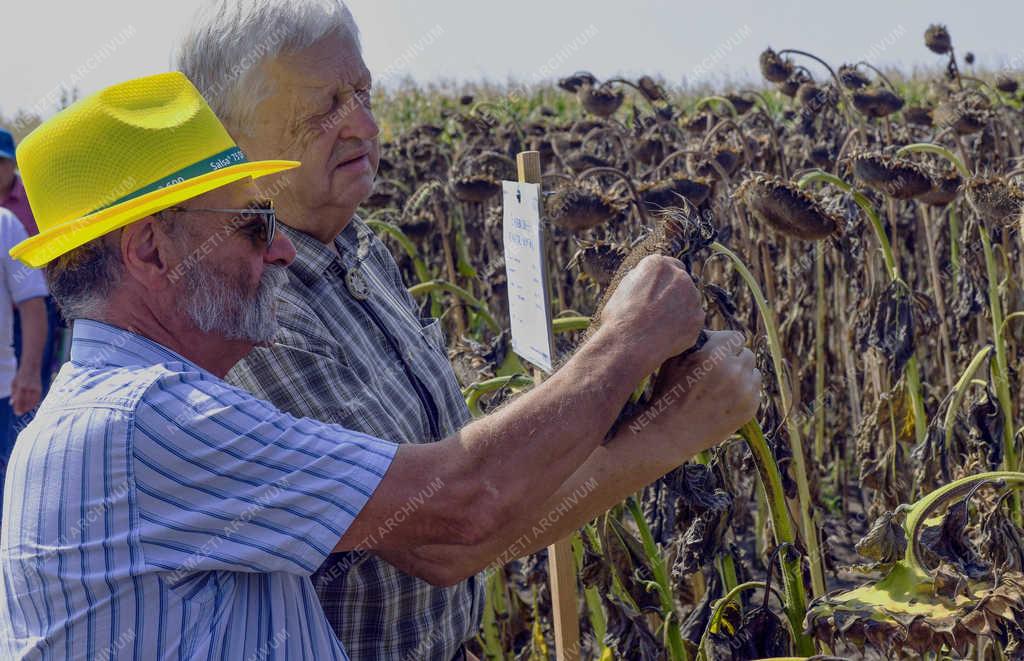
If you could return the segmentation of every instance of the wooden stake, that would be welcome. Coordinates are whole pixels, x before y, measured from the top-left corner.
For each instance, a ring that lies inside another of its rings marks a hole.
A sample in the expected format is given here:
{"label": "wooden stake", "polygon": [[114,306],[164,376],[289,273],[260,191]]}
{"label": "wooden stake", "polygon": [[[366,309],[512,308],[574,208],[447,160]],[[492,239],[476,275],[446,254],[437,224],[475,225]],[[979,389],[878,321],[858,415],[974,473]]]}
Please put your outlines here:
{"label": "wooden stake", "polygon": [[[550,588],[552,600],[556,657],[558,661],[577,661],[580,657],[580,636],[578,614],[578,598],[574,558],[571,546],[571,539],[567,537],[554,543],[548,547],[548,561]],[[519,182],[541,184],[541,171],[540,154],[536,151],[519,152],[516,159]],[[535,384],[539,384],[543,379],[543,371],[534,367],[533,374]],[[553,354],[552,361],[557,359]]]}

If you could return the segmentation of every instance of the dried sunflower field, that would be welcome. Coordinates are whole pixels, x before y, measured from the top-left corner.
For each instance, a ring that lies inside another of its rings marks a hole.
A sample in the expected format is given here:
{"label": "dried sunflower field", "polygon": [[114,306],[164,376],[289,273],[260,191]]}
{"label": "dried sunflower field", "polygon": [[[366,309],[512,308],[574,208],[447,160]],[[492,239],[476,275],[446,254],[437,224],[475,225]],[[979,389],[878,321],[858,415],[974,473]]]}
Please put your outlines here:
{"label": "dried sunflower field", "polygon": [[[833,66],[802,50],[764,50],[758,63],[765,84],[701,97],[670,92],[652,78],[600,80],[582,71],[558,81],[558,90],[487,90],[461,96],[406,90],[381,103],[387,131],[377,188],[360,213],[392,249],[424,310],[444,319],[452,362],[474,415],[493,409],[531,384],[529,372],[510,350],[502,244],[500,180],[516,178],[515,155],[522,150],[540,151],[557,345],[563,357],[582,341],[620,273],[653,251],[680,257],[696,278],[708,304],[710,327],[743,330],[756,349],[765,383],[760,413],[731,440],[689,462],[579,531],[571,543],[577,560],[582,659],[747,659],[782,657],[1024,659],[1024,532],[1020,499],[1024,338],[1024,245],[1020,234],[1024,201],[1024,117],[1018,72],[975,73],[944,26],[932,25],[923,36],[942,71],[934,76],[892,80],[867,61]],[[554,659],[547,561],[542,553],[487,573],[487,608],[475,651],[487,659]]]}

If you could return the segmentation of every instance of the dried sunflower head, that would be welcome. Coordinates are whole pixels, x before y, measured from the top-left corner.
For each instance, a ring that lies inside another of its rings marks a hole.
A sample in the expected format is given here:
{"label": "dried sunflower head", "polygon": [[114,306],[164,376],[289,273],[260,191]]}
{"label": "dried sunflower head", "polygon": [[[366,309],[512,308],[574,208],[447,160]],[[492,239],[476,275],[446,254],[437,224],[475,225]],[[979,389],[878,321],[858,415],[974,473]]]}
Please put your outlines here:
{"label": "dried sunflower head", "polygon": [[991,103],[981,94],[973,90],[966,90],[961,93],[956,93],[941,101],[933,112],[934,123],[938,126],[951,126],[959,135],[967,135],[979,132],[987,126],[992,117]]}
{"label": "dried sunflower head", "polygon": [[499,193],[501,189],[501,180],[487,173],[472,173],[452,178],[451,184],[454,195],[460,200],[466,202],[484,202]]}
{"label": "dried sunflower head", "polygon": [[637,84],[644,96],[650,101],[664,101],[668,99],[663,88],[650,76],[644,75],[638,79]]}
{"label": "dried sunflower head", "polygon": [[702,204],[709,196],[711,192],[711,182],[706,178],[700,177],[692,178],[682,172],[678,172],[665,179],[642,183],[637,187],[637,191],[644,203],[649,207],[657,209],[672,206],[677,206],[680,202],[678,196],[684,197],[695,206]]}
{"label": "dried sunflower head", "polygon": [[874,87],[854,91],[852,98],[854,107],[862,114],[868,117],[875,118],[885,117],[901,110],[905,103],[902,97],[884,87]]}
{"label": "dried sunflower head", "polygon": [[625,251],[613,244],[602,242],[584,242],[572,257],[568,266],[578,268],[583,276],[601,286],[605,286],[610,283],[625,256]]}
{"label": "dried sunflower head", "polygon": [[365,200],[362,206],[367,209],[373,210],[390,207],[399,208],[402,206],[407,192],[402,184],[393,179],[383,178],[376,178],[373,184],[373,190],[369,198]]}
{"label": "dried sunflower head", "polygon": [[762,75],[770,82],[781,83],[787,80],[793,72],[793,65],[791,60],[782,58],[776,54],[774,50],[768,48],[761,53],[759,57],[759,64]]}
{"label": "dried sunflower head", "polygon": [[740,94],[730,93],[724,96],[732,103],[738,114],[742,115],[748,112],[754,105],[754,100]]}
{"label": "dried sunflower head", "polygon": [[777,85],[777,89],[784,95],[791,98],[795,97],[800,88],[803,84],[813,82],[810,76],[805,73],[803,69],[796,69],[788,78]]}
{"label": "dried sunflower head", "polygon": [[710,657],[716,659],[754,659],[785,658],[791,653],[792,639],[788,628],[778,616],[765,606],[759,606],[744,614],[738,625],[730,632],[719,630],[709,634]]}
{"label": "dried sunflower head", "polygon": [[[742,153],[735,149],[726,145],[720,144],[715,146],[712,152],[711,157],[724,172],[730,176],[735,173],[742,163]],[[699,177],[716,180],[722,178],[717,168],[707,159],[703,159],[695,166],[695,171]]]}
{"label": "dried sunflower head", "polygon": [[830,147],[826,145],[816,145],[811,148],[808,153],[808,158],[815,166],[825,170],[830,170],[834,164],[834,156]]}
{"label": "dried sunflower head", "polygon": [[[983,484],[1006,484],[995,477],[1021,475],[1012,473],[990,473],[944,487],[910,506],[904,530],[914,535],[904,557],[890,567],[884,577],[856,588],[817,599],[809,607],[804,624],[806,631],[834,647],[837,638],[860,649],[871,647],[881,654],[899,658],[910,652],[920,655],[947,649],[962,657],[985,639],[1004,649],[1008,643],[1019,644],[1020,618],[1024,608],[1024,576],[1012,569],[996,576],[991,580],[979,580],[988,573],[973,570],[976,557],[964,534],[963,526],[967,519],[966,499],[960,499],[942,519],[941,523],[926,530],[926,534],[917,534],[920,525],[929,520],[945,500],[970,488],[969,498]],[[930,570],[918,560],[929,553],[935,568]]]}
{"label": "dried sunflower head", "polygon": [[606,631],[603,642],[617,659],[641,659],[653,661],[665,661],[668,657],[668,652],[659,637],[652,633],[644,616],[610,592],[601,594],[603,609],[606,615]]}
{"label": "dried sunflower head", "polygon": [[925,106],[910,106],[903,109],[903,114],[906,120],[911,124],[927,127],[932,126],[933,122],[932,109]]}
{"label": "dried sunflower head", "polygon": [[797,90],[795,97],[805,108],[813,108],[820,105],[816,100],[820,94],[824,94],[820,89],[812,80],[801,84]]}
{"label": "dried sunflower head", "polygon": [[909,199],[931,191],[932,182],[923,168],[912,160],[890,156],[877,152],[861,152],[849,157],[856,178],[866,185],[884,194],[897,199]]}
{"label": "dried sunflower head", "polygon": [[637,141],[633,146],[631,150],[632,156],[639,162],[651,165],[659,163],[665,157],[665,143],[663,139],[657,136],[648,136]]}
{"label": "dried sunflower head", "polygon": [[966,194],[969,201],[987,221],[1005,226],[1009,226],[1017,221],[1024,207],[1024,193],[1019,186],[1001,176],[993,177],[976,177],[969,180],[966,186]]}
{"label": "dried sunflower head", "polygon": [[995,87],[1004,93],[1013,94],[1018,90],[1019,84],[1016,79],[1003,73],[1002,75],[998,76],[995,83]]}
{"label": "dried sunflower head", "polygon": [[555,225],[571,232],[579,232],[599,226],[615,218],[625,208],[621,203],[590,186],[572,183],[561,186],[551,193],[545,201],[546,218]]}
{"label": "dried sunflower head", "polygon": [[432,180],[421,185],[409,198],[399,219],[399,225],[406,234],[415,237],[424,237],[438,220],[438,214],[447,217],[450,205],[449,198],[444,186],[440,181]]}
{"label": "dried sunflower head", "polygon": [[738,187],[735,194],[759,221],[788,236],[804,240],[820,240],[837,232],[840,222],[826,210],[815,197],[791,183],[780,178],[762,173],[752,173]]}
{"label": "dried sunflower head", "polygon": [[975,598],[969,599],[961,593],[953,597],[944,597],[934,592],[935,579],[901,562],[882,580],[845,592],[819,598],[810,605],[804,622],[806,631],[834,648],[837,638],[862,650],[868,646],[883,654],[937,652],[945,647],[963,655],[982,638],[999,638],[1015,626],[1024,604],[1024,576],[1015,572],[1006,572],[996,586],[969,586]]}
{"label": "dried sunflower head", "polygon": [[597,85],[597,79],[591,73],[584,71],[580,71],[559,80],[557,85],[562,89],[571,93],[576,93],[578,89],[585,85]]}
{"label": "dried sunflower head", "polygon": [[572,133],[578,136],[583,137],[596,129],[608,128],[609,124],[604,119],[600,118],[585,117],[572,124],[571,129]]}
{"label": "dried sunflower head", "polygon": [[952,48],[952,43],[951,38],[946,26],[939,24],[932,24],[926,29],[924,37],[926,47],[934,53],[942,55],[948,54]]}
{"label": "dried sunflower head", "polygon": [[514,179],[515,167],[511,159],[497,152],[484,152],[479,155],[461,160],[455,167],[450,180],[450,184],[455,197],[464,202],[484,202],[501,192],[502,179]]}
{"label": "dried sunflower head", "polygon": [[917,198],[922,202],[931,206],[942,207],[946,206],[955,200],[959,194],[963,184],[963,179],[955,167],[942,171],[933,169],[929,173],[931,181],[931,189]]}
{"label": "dried sunflower head", "polygon": [[687,131],[696,135],[700,135],[707,131],[712,126],[716,123],[716,117],[710,112],[705,110],[701,112],[697,113],[690,117],[686,117],[682,119],[683,128]]}
{"label": "dried sunflower head", "polygon": [[868,86],[871,82],[869,78],[854,65],[844,64],[839,67],[837,74],[842,85],[850,90],[857,90]]}
{"label": "dried sunflower head", "polygon": [[599,117],[606,118],[611,116],[617,111],[624,101],[624,95],[621,90],[616,90],[606,86],[583,85],[576,92],[579,101],[587,111]]}

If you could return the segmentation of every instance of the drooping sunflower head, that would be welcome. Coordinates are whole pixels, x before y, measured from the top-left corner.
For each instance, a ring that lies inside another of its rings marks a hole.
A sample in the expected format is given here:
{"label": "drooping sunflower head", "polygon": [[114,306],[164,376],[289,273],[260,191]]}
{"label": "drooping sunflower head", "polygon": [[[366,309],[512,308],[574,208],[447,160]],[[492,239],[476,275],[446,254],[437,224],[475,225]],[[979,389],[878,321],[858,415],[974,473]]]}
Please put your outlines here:
{"label": "drooping sunflower head", "polygon": [[850,157],[855,177],[865,185],[895,199],[910,199],[931,191],[932,183],[925,170],[912,160],[886,155],[880,152],[859,152]]}
{"label": "drooping sunflower head", "polygon": [[738,187],[735,194],[760,222],[787,236],[810,241],[823,239],[837,232],[841,226],[839,220],[827,211],[821,203],[811,194],[798,188],[795,184],[774,176],[761,173],[752,173]]}

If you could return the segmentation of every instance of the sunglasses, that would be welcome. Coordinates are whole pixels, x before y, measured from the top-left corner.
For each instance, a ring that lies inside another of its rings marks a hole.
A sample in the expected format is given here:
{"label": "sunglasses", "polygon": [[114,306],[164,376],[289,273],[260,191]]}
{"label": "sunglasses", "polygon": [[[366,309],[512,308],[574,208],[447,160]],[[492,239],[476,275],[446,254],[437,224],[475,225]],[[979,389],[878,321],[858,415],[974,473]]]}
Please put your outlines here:
{"label": "sunglasses", "polygon": [[276,212],[271,201],[266,200],[254,203],[245,209],[215,208],[198,208],[170,207],[163,211],[168,211],[186,213],[198,212],[213,213],[227,213],[234,214],[241,223],[240,230],[245,231],[254,243],[262,243],[267,250],[276,238]]}

